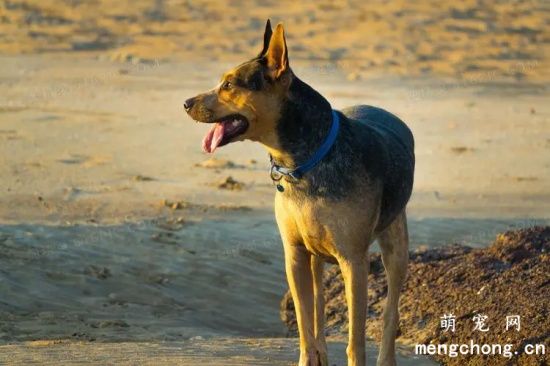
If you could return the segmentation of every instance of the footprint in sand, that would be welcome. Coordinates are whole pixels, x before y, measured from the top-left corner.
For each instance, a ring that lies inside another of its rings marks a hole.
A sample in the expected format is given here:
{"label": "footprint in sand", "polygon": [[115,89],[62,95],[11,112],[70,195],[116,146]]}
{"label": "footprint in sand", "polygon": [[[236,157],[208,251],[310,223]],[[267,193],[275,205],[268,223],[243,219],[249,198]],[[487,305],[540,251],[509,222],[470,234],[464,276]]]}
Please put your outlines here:
{"label": "footprint in sand", "polygon": [[0,130],[0,138],[6,140],[18,140],[24,138],[20,135],[18,135],[18,133],[16,130]]}
{"label": "footprint in sand", "polygon": [[516,176],[511,178],[518,182],[534,182],[538,180],[539,178],[535,176]]}
{"label": "footprint in sand", "polygon": [[90,167],[107,164],[110,160],[111,162],[111,158],[106,156],[90,156],[78,154],[70,154],[68,157],[59,159],[57,161],[64,164],[75,165],[81,164],[85,167]]}
{"label": "footprint in sand", "polygon": [[83,273],[86,275],[92,276],[98,279],[106,279],[112,276],[112,274],[109,268],[105,267],[97,266],[93,265],[89,265],[88,267],[84,269]]}
{"label": "footprint in sand", "polygon": [[70,156],[66,158],[59,159],[56,161],[66,164],[81,164],[88,160],[89,158],[88,156],[76,154],[71,154]]}
{"label": "footprint in sand", "polygon": [[133,181],[140,182],[147,182],[154,181],[155,179],[155,178],[148,176],[139,174],[137,175],[132,176],[131,180]]}
{"label": "footprint in sand", "polygon": [[57,115],[43,115],[32,119],[32,121],[37,122],[48,122],[60,120],[62,119],[62,117]]}
{"label": "footprint in sand", "polygon": [[230,176],[229,176],[224,179],[216,184],[217,188],[227,190],[235,191],[239,191],[245,188],[245,184],[241,182],[236,180]]}
{"label": "footprint in sand", "polygon": [[474,152],[475,150],[475,148],[473,148],[465,146],[455,146],[450,148],[451,152],[455,154],[463,154],[469,152]]}
{"label": "footprint in sand", "polygon": [[242,169],[255,170],[259,169],[257,160],[253,159],[249,159],[246,163],[240,164],[227,159],[219,158],[210,158],[194,165],[196,167],[215,170],[217,173],[224,169]]}
{"label": "footprint in sand", "polygon": [[128,323],[123,320],[117,319],[113,319],[115,320],[108,320],[100,321],[97,325],[98,328],[126,328],[130,326]]}
{"label": "footprint in sand", "polygon": [[170,244],[174,245],[178,244],[177,236],[172,232],[159,232],[154,234],[150,237],[152,241],[159,243],[166,244]]}
{"label": "footprint in sand", "polygon": [[214,158],[211,158],[196,164],[194,165],[197,167],[205,168],[210,169],[222,169],[241,168],[244,166],[240,165],[239,165],[230,160]]}

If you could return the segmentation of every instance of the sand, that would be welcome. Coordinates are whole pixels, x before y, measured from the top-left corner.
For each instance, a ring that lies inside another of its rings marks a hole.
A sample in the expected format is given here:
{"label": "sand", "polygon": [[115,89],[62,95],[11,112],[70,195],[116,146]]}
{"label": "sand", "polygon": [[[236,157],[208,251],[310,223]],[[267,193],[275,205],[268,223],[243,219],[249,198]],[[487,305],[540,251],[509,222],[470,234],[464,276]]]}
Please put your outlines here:
{"label": "sand", "polygon": [[[6,362],[12,365],[27,365],[32,362],[38,362],[42,365],[72,365],[76,364],[127,365],[169,365],[180,364],[192,366],[206,365],[217,366],[221,365],[228,366],[287,366],[294,365],[299,353],[297,341],[293,339],[253,338],[217,338],[215,339],[197,339],[181,342],[148,342],[94,343],[55,341],[44,341],[28,342],[16,345],[0,346],[0,362]],[[345,356],[345,342],[340,338],[329,338],[328,345],[331,356],[331,364],[345,365],[346,361]],[[407,353],[407,357],[399,355],[396,361],[401,365],[424,365],[431,366],[436,364]],[[367,348],[368,355],[367,362],[376,363],[375,350],[370,344]]]}
{"label": "sand", "polygon": [[432,74],[464,80],[493,79],[546,81],[550,78],[548,55],[549,32],[547,27],[549,6],[547,2],[534,0],[483,2],[472,0],[443,4],[436,0],[414,1],[374,1],[346,0],[313,2],[275,1],[211,1],[156,0],[122,1],[103,0],[91,2],[81,1],[34,0],[30,1],[9,1],[2,8],[2,28],[5,33],[0,44],[0,52],[12,53],[103,51],[108,58],[115,60],[147,60],[177,58],[191,60],[241,61],[243,53],[249,52],[251,46],[258,44],[267,17],[276,22],[282,21],[287,25],[290,54],[293,60],[307,60],[321,68],[332,62],[337,62],[351,79],[376,75],[423,76]]}
{"label": "sand", "polygon": [[[80,55],[0,56],[3,104],[0,108],[2,123],[0,131],[0,174],[4,188],[0,194],[0,216],[5,221],[37,220],[70,221],[76,220],[119,221],[123,218],[137,219],[161,214],[165,209],[161,202],[182,200],[209,205],[240,205],[270,210],[273,197],[273,187],[266,173],[268,162],[265,151],[258,145],[247,142],[230,145],[215,153],[214,158],[230,161],[229,167],[196,166],[211,158],[201,151],[200,142],[208,127],[190,121],[182,109],[182,101],[188,96],[209,89],[229,64],[177,62],[153,64],[118,64]],[[527,83],[511,84],[485,83],[465,85],[434,80],[400,81],[393,80],[347,81],[342,73],[318,74],[310,67],[296,63],[296,73],[313,84],[329,98],[335,108],[361,103],[382,106],[402,117],[411,126],[416,138],[417,169],[414,194],[409,208],[412,215],[428,216],[537,218],[548,216],[548,206],[542,204],[550,199],[550,106],[545,101],[548,96],[544,87]],[[216,188],[220,181],[230,176],[243,184],[241,191]]]}
{"label": "sand", "polygon": [[[89,2],[48,0],[0,3],[0,341],[13,362],[32,356],[45,363],[67,355],[90,355],[89,363],[101,362],[92,357],[135,355],[157,361],[162,349],[176,360],[191,356],[178,346],[198,336],[210,339],[209,347],[219,347],[220,357],[259,357],[252,347],[239,348],[240,340],[263,336],[262,344],[280,344],[285,353],[266,346],[262,354],[287,363],[295,357],[295,340],[277,339],[285,335],[278,313],[278,302],[286,290],[280,243],[272,214],[274,189],[268,177],[266,151],[248,141],[223,147],[213,157],[203,154],[199,144],[208,127],[192,122],[183,112],[182,101],[213,86],[224,71],[258,52],[265,18],[285,22],[294,72],[324,94],[336,108],[362,103],[380,106],[397,114],[411,126],[416,138],[417,169],[415,189],[409,208],[412,247],[460,242],[484,247],[497,232],[510,228],[548,223],[550,219],[550,106],[548,102],[548,13],[545,1],[504,1],[493,6],[472,1],[446,6],[433,2],[337,2],[313,4],[262,1],[254,2],[181,2],[177,1]],[[71,343],[34,345],[25,342],[54,339]],[[217,364],[206,355],[196,364]]]}

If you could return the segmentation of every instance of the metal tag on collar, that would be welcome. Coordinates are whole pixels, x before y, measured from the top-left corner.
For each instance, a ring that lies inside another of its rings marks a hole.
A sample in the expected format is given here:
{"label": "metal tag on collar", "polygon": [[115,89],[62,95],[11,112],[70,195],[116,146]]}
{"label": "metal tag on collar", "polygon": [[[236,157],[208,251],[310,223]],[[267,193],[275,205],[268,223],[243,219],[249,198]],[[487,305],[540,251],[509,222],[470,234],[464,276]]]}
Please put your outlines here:
{"label": "metal tag on collar", "polygon": [[270,176],[273,181],[279,181],[282,179],[283,175],[283,173],[277,168],[279,168],[277,165],[273,164],[271,166],[270,172]]}
{"label": "metal tag on collar", "polygon": [[284,188],[281,183],[280,183],[284,174],[280,171],[278,166],[271,161],[272,163],[270,171],[270,176],[276,188],[279,192],[284,192]]}

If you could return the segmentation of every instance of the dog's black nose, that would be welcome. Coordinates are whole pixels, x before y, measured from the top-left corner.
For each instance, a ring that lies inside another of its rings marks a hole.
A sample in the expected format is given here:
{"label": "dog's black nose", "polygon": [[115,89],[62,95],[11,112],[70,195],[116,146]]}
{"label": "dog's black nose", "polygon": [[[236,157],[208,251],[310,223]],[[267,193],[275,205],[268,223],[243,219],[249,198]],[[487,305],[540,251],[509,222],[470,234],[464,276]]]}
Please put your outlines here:
{"label": "dog's black nose", "polygon": [[190,98],[186,100],[183,105],[186,111],[188,112],[193,106],[195,102],[195,98]]}

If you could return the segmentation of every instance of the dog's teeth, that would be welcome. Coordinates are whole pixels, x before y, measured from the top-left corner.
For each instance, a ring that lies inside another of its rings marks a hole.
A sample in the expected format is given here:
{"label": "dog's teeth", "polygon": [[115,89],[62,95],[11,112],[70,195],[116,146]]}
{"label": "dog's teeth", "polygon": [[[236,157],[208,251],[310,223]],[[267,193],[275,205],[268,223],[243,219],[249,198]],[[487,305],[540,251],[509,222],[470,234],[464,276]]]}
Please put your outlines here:
{"label": "dog's teeth", "polygon": [[236,126],[240,121],[236,119],[234,119],[232,123],[233,126]]}

